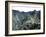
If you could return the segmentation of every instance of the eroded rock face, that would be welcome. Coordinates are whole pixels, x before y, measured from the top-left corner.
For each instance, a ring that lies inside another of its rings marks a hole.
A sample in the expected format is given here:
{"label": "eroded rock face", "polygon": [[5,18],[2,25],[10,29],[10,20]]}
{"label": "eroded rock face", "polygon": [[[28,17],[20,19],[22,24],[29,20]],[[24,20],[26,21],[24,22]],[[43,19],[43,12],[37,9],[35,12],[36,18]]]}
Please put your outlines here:
{"label": "eroded rock face", "polygon": [[40,29],[40,11],[35,11],[37,10],[26,12],[22,12],[15,10],[13,10],[13,15],[12,13],[13,17],[12,15],[12,21],[13,23],[12,24],[13,28],[11,29],[16,30],[27,30],[36,29]]}

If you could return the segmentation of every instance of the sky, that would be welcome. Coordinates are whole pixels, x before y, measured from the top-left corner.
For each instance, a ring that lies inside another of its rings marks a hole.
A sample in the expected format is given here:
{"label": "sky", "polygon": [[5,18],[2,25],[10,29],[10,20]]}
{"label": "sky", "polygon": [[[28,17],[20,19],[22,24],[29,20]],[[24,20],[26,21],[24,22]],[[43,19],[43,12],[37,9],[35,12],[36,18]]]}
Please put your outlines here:
{"label": "sky", "polygon": [[33,8],[29,6],[16,6],[12,8],[14,9],[12,10],[19,10],[21,13],[22,11],[27,12],[37,10],[38,11],[41,9],[39,8]]}

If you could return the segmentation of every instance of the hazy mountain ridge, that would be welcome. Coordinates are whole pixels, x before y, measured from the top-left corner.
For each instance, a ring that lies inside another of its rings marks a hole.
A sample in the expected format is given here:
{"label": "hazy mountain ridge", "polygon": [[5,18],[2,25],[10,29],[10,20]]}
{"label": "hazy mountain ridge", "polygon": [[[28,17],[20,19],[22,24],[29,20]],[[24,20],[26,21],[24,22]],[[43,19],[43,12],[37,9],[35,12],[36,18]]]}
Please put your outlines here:
{"label": "hazy mountain ridge", "polygon": [[13,10],[14,13],[13,14],[19,13],[22,14],[32,14],[34,11],[34,13],[39,14],[40,11],[35,11],[37,10],[32,11],[28,11],[28,12],[21,11],[21,12],[17,10]]}

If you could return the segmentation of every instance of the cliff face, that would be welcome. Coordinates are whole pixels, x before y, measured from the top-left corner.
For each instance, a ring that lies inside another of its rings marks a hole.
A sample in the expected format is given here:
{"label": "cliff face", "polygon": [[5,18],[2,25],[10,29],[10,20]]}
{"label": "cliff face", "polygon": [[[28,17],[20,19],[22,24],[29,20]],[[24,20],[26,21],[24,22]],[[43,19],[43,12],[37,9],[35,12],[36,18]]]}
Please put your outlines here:
{"label": "cliff face", "polygon": [[35,11],[37,10],[26,12],[22,11],[22,12],[15,10],[13,10],[12,15],[13,15],[12,20],[13,22],[12,27],[13,25],[13,30],[27,30],[36,29],[40,29],[40,11]]}

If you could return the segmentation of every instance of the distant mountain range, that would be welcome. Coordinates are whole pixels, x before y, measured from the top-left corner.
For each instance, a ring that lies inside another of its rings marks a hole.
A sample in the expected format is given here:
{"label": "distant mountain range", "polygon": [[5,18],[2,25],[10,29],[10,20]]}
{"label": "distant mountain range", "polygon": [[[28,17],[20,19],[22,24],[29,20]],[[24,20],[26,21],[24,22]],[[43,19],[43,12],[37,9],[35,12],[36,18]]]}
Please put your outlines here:
{"label": "distant mountain range", "polygon": [[21,12],[17,10],[12,10],[13,14],[18,14],[16,13],[23,14],[32,14],[30,15],[35,14],[40,14],[40,11],[35,11],[37,10],[25,12],[23,11]]}

